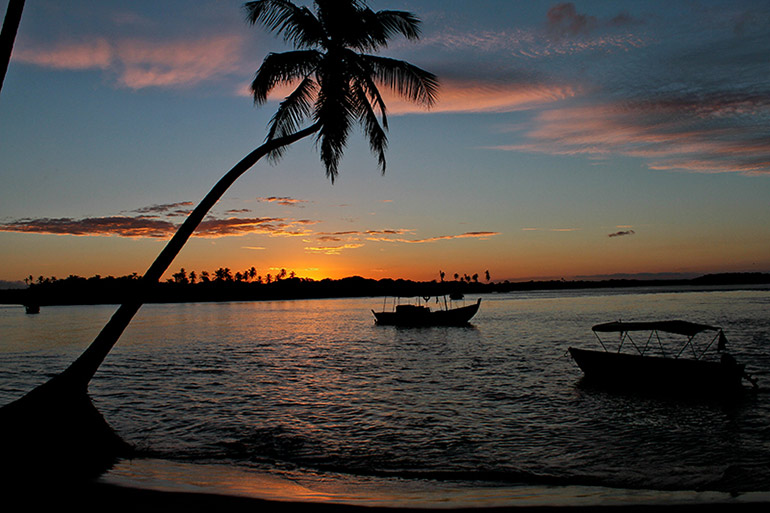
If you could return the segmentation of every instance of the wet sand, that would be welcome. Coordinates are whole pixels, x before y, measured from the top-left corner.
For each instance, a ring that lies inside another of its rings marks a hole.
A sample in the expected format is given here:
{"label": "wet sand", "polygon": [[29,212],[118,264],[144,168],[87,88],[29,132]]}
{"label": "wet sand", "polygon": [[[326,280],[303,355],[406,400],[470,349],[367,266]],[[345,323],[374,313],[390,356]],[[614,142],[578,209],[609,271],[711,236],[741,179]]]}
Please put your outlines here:
{"label": "wet sand", "polygon": [[51,488],[42,484],[38,489],[24,491],[18,488],[5,497],[5,511],[29,511],[38,508],[65,510],[70,507],[79,512],[161,512],[166,513],[180,511],[187,513],[206,512],[275,512],[296,511],[301,513],[346,512],[423,512],[432,510],[464,512],[477,511],[526,513],[567,511],[580,512],[596,511],[603,512],[641,512],[664,511],[668,512],[723,511],[727,509],[743,511],[767,511],[767,503],[747,503],[721,502],[705,504],[605,506],[547,506],[468,508],[384,508],[325,503],[271,501],[245,497],[200,493],[159,491],[95,482],[59,486],[52,484]]}
{"label": "wet sand", "polygon": [[9,493],[4,494],[5,511],[42,511],[71,509],[81,512],[199,512],[281,511],[318,512],[334,511],[351,512],[484,511],[499,512],[602,511],[721,511],[727,508],[743,511],[767,511],[769,495],[762,493],[735,494],[685,491],[621,490],[593,487],[458,487],[448,483],[397,481],[336,480],[328,475],[313,478],[306,475],[283,476],[245,470],[223,465],[188,464],[163,460],[137,459],[122,461],[98,479],[88,480],[47,475],[11,475],[5,484]]}

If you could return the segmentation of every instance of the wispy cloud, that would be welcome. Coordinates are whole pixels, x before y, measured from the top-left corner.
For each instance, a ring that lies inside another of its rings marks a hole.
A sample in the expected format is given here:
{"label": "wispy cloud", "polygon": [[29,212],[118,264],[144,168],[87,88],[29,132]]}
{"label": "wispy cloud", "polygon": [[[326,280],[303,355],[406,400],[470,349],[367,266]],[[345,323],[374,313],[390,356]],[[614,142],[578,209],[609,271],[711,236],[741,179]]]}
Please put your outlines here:
{"label": "wispy cloud", "polygon": [[350,243],[336,246],[312,246],[303,248],[308,252],[313,253],[328,255],[339,255],[343,251],[351,249],[357,249],[365,245],[361,243]]}
{"label": "wispy cloud", "polygon": [[421,239],[408,239],[400,237],[398,238],[387,237],[387,232],[378,232],[383,234],[382,235],[372,232],[372,236],[368,236],[366,239],[370,241],[396,243],[417,244],[430,243],[445,240],[475,238],[485,240],[494,236],[499,235],[499,232],[485,231],[478,231],[476,232],[467,232],[460,234],[435,236]]}
{"label": "wispy cloud", "polygon": [[[429,113],[476,112],[509,112],[533,108],[575,96],[578,91],[575,86],[552,83],[522,78],[516,80],[493,78],[486,80],[475,78],[454,78],[440,77],[441,83],[437,103],[429,109],[405,100],[385,88],[381,91],[387,107],[387,113],[393,115]],[[293,91],[292,85],[274,89],[269,98],[275,101],[280,101]]]}
{"label": "wispy cloud", "polygon": [[549,110],[539,113],[525,133],[526,143],[495,147],[495,149],[565,155],[585,155],[592,158],[602,158],[617,155],[645,158],[649,168],[698,172],[735,172],[749,175],[770,173],[770,134],[745,119],[770,119],[770,97],[734,94],[716,94],[707,96],[682,98],[677,96],[646,101],[594,105],[587,107],[570,107]]}
{"label": "wispy cloud", "polygon": [[338,255],[345,250],[362,248],[367,242],[380,243],[419,244],[432,243],[445,240],[476,238],[482,240],[486,240],[499,234],[499,232],[486,231],[468,232],[460,234],[446,235],[417,239],[405,238],[404,235],[415,232],[411,229],[382,229],[380,230],[356,230],[333,232],[320,232],[315,235],[315,239],[321,243],[344,243],[326,246],[322,245],[306,247],[306,251],[331,255]]}
{"label": "wispy cloud", "polygon": [[628,13],[623,11],[607,19],[602,19],[586,13],[579,13],[573,2],[565,2],[554,5],[546,13],[546,24],[548,33],[553,36],[560,37],[586,36],[600,29],[627,27],[639,24],[641,21],[634,18]]}
{"label": "wispy cloud", "polygon": [[569,232],[580,231],[580,228],[544,228],[530,227],[522,228],[522,231],[538,231],[559,232]]}
{"label": "wispy cloud", "polygon": [[622,230],[612,233],[608,234],[608,237],[612,238],[617,237],[630,235],[634,235],[636,231],[632,230]]}
{"label": "wispy cloud", "polygon": [[306,236],[311,233],[305,226],[315,223],[307,220],[293,220],[282,218],[229,218],[227,219],[218,219],[204,220],[196,231],[197,235],[201,237],[219,237],[252,234],[265,234],[273,236]]}
{"label": "wispy cloud", "polygon": [[404,235],[414,233],[415,229],[382,229],[378,230],[354,230],[334,232],[320,232],[316,234],[316,238],[320,241],[329,242],[337,242],[345,240],[398,243],[415,244],[434,242],[442,240],[473,238],[486,239],[498,235],[500,232],[484,231],[467,232],[462,234],[444,235],[419,239],[412,239],[403,237]]}
{"label": "wispy cloud", "polygon": [[[139,209],[135,216],[117,216],[91,217],[78,219],[68,218],[54,218],[20,219],[0,224],[0,232],[11,232],[83,236],[115,236],[133,238],[169,238],[175,233],[179,225],[167,220],[159,219],[160,216],[148,216],[144,212],[164,214],[168,217],[174,217],[168,211],[178,205],[185,205],[186,203],[159,205]],[[313,233],[308,227],[318,222],[313,220],[272,217],[257,217],[247,218],[237,217],[219,218],[209,216],[199,226],[193,236],[208,238],[214,238],[252,234],[264,234],[272,236],[307,236]]]}
{"label": "wispy cloud", "polygon": [[166,237],[174,231],[175,225],[171,222],[141,217],[110,216],[80,219],[64,218],[23,219],[0,224],[0,231],[9,232],[84,236],[101,236],[112,235],[135,238],[155,238]]}
{"label": "wispy cloud", "polygon": [[48,68],[67,70],[83,70],[94,69],[108,71],[114,76],[116,85],[132,89],[155,87],[171,88],[192,86],[216,77],[239,72],[242,68],[244,43],[240,35],[204,35],[196,39],[180,39],[165,41],[134,39],[110,40],[100,36],[86,41],[61,41],[50,44],[27,43],[15,50],[13,57],[16,61]]}
{"label": "wispy cloud", "polygon": [[144,207],[133,211],[140,214],[161,215],[169,217],[186,216],[193,210],[190,208],[186,208],[193,206],[193,202],[185,201],[186,202],[181,202],[166,204],[161,204]]}
{"label": "wispy cloud", "polygon": [[[503,56],[510,59],[526,61],[531,65],[533,61],[593,52],[609,52],[624,51],[645,46],[649,43],[642,36],[626,31],[607,30],[639,23],[623,12],[609,20],[598,20],[594,17],[575,13],[570,20],[563,16],[561,24],[554,16],[544,18],[544,26],[527,29],[489,30],[479,30],[467,31],[462,28],[443,27],[442,31],[427,35],[422,40],[421,45],[467,58],[467,54],[474,54],[481,59],[488,55]],[[600,28],[605,30],[592,30]]]}
{"label": "wispy cloud", "polygon": [[289,197],[278,197],[273,196],[269,197],[265,197],[257,198],[257,201],[271,203],[276,203],[283,206],[302,206],[302,204],[307,203],[307,200],[303,200]]}
{"label": "wispy cloud", "polygon": [[107,69],[115,63],[114,47],[105,38],[97,38],[89,41],[67,41],[56,43],[50,46],[30,46],[18,45],[11,57],[16,61],[47,68],[73,70],[100,69]]}
{"label": "wispy cloud", "polygon": [[[567,85],[525,82],[515,83],[498,82],[494,80],[485,81],[477,80],[459,80],[447,79],[442,81],[438,102],[429,112],[449,113],[454,112],[508,112],[533,108],[575,96],[578,92],[575,87]],[[421,107],[391,95],[386,95],[389,114],[404,114],[428,112]]]}

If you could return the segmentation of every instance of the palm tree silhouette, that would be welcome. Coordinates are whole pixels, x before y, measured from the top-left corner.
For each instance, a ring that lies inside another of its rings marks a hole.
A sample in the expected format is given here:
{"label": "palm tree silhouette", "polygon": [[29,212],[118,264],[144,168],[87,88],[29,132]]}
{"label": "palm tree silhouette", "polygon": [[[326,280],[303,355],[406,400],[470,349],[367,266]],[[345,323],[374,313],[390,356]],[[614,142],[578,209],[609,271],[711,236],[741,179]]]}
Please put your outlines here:
{"label": "palm tree silhouette", "polygon": [[389,40],[399,35],[411,40],[419,39],[419,21],[412,13],[386,10],[374,12],[361,0],[314,0],[314,10],[298,6],[287,0],[258,0],[244,4],[248,22],[261,25],[293,44],[296,50],[267,54],[251,85],[254,103],[264,104],[275,87],[293,85],[294,89],[280,104],[269,124],[265,142],[246,156],[221,178],[181,225],[142,278],[142,293],[139,298],[122,304],[90,345],[68,368],[13,403],[0,408],[0,448],[6,461],[28,466],[37,464],[36,459],[64,460],[70,469],[74,459],[99,471],[109,466],[116,456],[130,449],[107,424],[93,405],[87,393],[89,383],[103,361],[141,306],[145,291],[158,281],[208,212],[234,182],[263,157],[278,159],[290,144],[314,134],[327,177],[333,182],[337,176],[339,163],[354,123],[360,124],[384,173],[387,125],[386,106],[379,89],[383,85],[406,99],[430,108],[435,101],[439,83],[434,75],[408,63],[369,54],[387,46]]}
{"label": "palm tree silhouette", "polygon": [[0,91],[2,88],[10,61],[13,47],[23,11],[25,0],[10,0],[8,4],[2,28],[0,31]]}

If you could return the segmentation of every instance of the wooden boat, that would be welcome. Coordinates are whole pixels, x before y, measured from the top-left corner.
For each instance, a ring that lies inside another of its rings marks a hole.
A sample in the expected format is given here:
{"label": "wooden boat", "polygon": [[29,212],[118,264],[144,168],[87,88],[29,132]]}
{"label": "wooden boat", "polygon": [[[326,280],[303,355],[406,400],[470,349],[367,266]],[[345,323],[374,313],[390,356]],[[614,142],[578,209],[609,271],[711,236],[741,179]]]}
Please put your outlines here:
{"label": "wooden boat", "polygon": [[432,310],[427,306],[407,304],[397,305],[393,311],[372,312],[378,325],[410,326],[460,326],[467,325],[472,317],[477,313],[481,302],[481,297],[476,303],[468,306],[453,308],[446,307],[442,309]]}
{"label": "wooden boat", "polygon": [[[569,353],[584,373],[586,381],[615,389],[628,389],[664,392],[668,394],[691,393],[719,394],[740,390],[745,378],[756,388],[756,381],[745,370],[745,365],[737,363],[735,359],[725,351],[727,341],[722,329],[718,327],[678,320],[651,322],[614,322],[596,325],[592,329],[604,350],[599,351],[569,347]],[[618,348],[612,352],[600,337],[598,333],[615,333],[619,335]],[[684,343],[677,348],[661,341],[661,334],[668,339],[672,334],[686,337]],[[712,333],[713,337],[698,349],[694,343],[695,337],[702,333]],[[643,345],[633,339],[632,333],[649,333]],[[632,351],[622,352],[624,346]],[[716,342],[716,351],[711,350]]]}

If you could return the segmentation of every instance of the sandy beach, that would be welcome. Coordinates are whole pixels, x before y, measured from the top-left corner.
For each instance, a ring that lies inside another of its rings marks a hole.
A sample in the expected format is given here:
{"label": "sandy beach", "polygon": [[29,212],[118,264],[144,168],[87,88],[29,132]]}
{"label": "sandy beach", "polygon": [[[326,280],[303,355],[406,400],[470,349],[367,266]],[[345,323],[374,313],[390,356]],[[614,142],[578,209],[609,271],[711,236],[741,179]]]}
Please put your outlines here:
{"label": "sandy beach", "polygon": [[290,511],[319,513],[331,511],[352,512],[403,512],[436,510],[463,512],[476,511],[509,512],[592,511],[610,512],[619,511],[629,512],[654,511],[722,511],[728,508],[743,511],[766,511],[767,503],[718,502],[705,504],[656,505],[646,504],[623,506],[549,506],[470,508],[391,508],[358,506],[342,504],[272,501],[245,497],[200,493],[160,491],[93,482],[63,486],[42,486],[33,490],[24,490],[17,488],[7,497],[8,511],[28,511],[37,508],[75,509],[80,512],[102,511],[119,512],[156,512],[183,511],[191,513],[215,511],[219,512]]}

